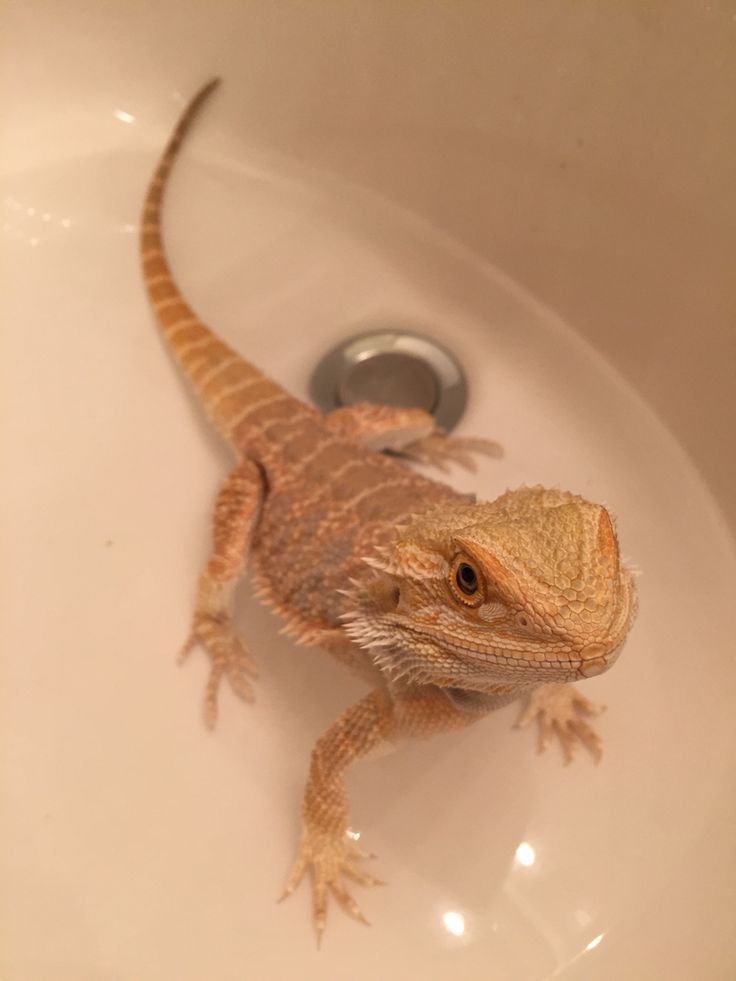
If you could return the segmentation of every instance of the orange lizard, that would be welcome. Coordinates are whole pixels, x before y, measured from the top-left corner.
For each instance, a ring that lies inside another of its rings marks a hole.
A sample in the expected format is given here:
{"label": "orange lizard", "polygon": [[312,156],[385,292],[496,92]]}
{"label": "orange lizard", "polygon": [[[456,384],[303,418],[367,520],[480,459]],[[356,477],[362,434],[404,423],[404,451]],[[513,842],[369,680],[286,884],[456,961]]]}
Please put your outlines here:
{"label": "orange lizard", "polygon": [[418,473],[384,449],[439,463],[490,447],[484,441],[443,437],[425,412],[359,404],[323,414],[293,397],[206,328],[184,299],[171,274],[162,243],[161,210],[166,181],[184,137],[198,109],[218,82],[206,85],[185,110],[154,173],[144,202],[140,244],[144,281],[164,338],[213,424],[232,449],[237,461],[216,499],[211,557],[201,575],[186,651],[199,644],[212,663],[204,701],[207,723],[215,723],[218,687],[224,678],[245,701],[253,700],[254,659],[232,627],[231,603],[234,588],[249,566],[259,595],[283,618],[298,641],[318,645],[370,682],[372,691],[344,712],[313,748],[303,803],[301,843],[283,895],[293,892],[307,870],[311,871],[314,919],[319,939],[324,929],[330,893],[354,918],[364,919],[345,882],[378,883],[359,863],[365,855],[350,837],[344,770],[366,754],[406,738],[427,736],[467,726],[491,710],[520,698],[527,700],[521,723],[539,720],[541,745],[557,735],[568,760],[579,741],[600,756],[600,739],[586,718],[597,709],[569,683],[604,672],[616,661],[635,614],[636,596],[631,573],[621,560],[612,518],[606,508],[565,491],[538,487],[510,490],[491,503],[478,503]]}

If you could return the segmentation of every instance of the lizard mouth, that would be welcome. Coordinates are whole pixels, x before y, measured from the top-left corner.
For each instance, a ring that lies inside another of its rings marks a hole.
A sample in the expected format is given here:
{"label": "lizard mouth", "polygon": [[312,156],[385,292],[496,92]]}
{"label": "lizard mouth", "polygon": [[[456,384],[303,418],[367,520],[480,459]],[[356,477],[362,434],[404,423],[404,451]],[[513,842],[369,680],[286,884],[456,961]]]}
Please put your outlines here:
{"label": "lizard mouth", "polygon": [[466,665],[470,662],[476,669],[470,677],[466,675],[456,683],[470,690],[482,690],[488,681],[520,682],[530,680],[537,683],[558,681],[569,682],[591,678],[606,672],[616,661],[624,645],[623,638],[617,644],[590,643],[577,651],[558,651],[537,647],[533,650],[513,652],[506,649],[470,648],[447,637],[442,644],[448,652]]}

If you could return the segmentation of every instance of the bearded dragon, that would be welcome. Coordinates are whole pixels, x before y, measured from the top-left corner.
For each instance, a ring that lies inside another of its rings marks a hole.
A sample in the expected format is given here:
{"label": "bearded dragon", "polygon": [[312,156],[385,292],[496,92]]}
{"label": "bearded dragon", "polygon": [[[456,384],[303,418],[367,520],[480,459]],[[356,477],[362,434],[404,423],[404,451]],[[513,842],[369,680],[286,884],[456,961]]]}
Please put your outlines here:
{"label": "bearded dragon", "polygon": [[224,343],[198,319],[173,280],[161,239],[161,208],[167,177],[194,115],[218,82],[213,79],[184,110],[150,182],[143,209],[140,244],[144,283],[165,340],[217,431],[231,447],[237,461],[216,499],[211,556],[200,578],[186,652],[199,644],[211,664],[205,696],[205,718],[214,726],[219,686],[224,678],[242,699],[252,701],[256,668],[250,650],[234,629],[231,609],[234,588],[249,567],[259,596],[276,610],[298,642],[317,645],[370,682],[371,691],[343,713],[313,746],[303,802],[301,841],[283,896],[294,891],[307,870],[311,872],[314,921],[319,941],[324,930],[329,895],[358,920],[365,920],[345,883],[378,884],[359,862],[365,855],[350,836],[344,772],[353,762],[408,738],[421,738],[468,726],[487,713],[517,699],[527,699],[520,723],[539,722],[541,749],[556,735],[568,760],[578,742],[600,757],[600,739],[588,720],[598,709],[569,684],[607,670],[616,661],[636,611],[636,596],[631,572],[621,560],[612,518],[606,508],[567,491],[533,486],[510,490],[491,503],[480,503],[411,469],[397,454],[440,464],[490,447],[482,441],[443,436],[425,411],[366,405],[346,406],[324,414],[295,398]]}

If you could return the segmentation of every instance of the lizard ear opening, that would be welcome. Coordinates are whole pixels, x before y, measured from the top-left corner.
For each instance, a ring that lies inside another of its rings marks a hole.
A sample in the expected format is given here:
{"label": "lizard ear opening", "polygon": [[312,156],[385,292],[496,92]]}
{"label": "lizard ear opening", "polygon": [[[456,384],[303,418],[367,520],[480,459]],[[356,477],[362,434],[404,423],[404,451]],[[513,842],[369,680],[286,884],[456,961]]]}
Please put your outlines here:
{"label": "lizard ear opening", "polygon": [[386,576],[381,576],[371,583],[370,590],[371,597],[375,605],[376,612],[384,613],[394,613],[398,608],[401,596],[400,586],[392,579]]}

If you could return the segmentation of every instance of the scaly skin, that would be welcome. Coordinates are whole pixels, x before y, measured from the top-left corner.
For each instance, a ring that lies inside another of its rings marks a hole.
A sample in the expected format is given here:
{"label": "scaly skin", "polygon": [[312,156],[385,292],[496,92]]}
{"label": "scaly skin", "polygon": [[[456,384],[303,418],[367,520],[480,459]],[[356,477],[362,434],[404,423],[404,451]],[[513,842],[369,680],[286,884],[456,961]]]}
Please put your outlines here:
{"label": "scaly skin", "polygon": [[600,739],[585,718],[598,710],[568,683],[606,671],[616,660],[635,614],[636,598],[631,573],[621,562],[613,523],[607,509],[568,492],[537,487],[508,491],[492,503],[481,503],[410,470],[395,454],[441,466],[451,461],[469,465],[471,452],[498,453],[496,443],[443,436],[425,412],[363,405],[343,408],[325,416],[294,398],[218,339],[186,304],[168,268],[161,237],[161,205],[166,180],[185,133],[216,80],[197,95],[182,116],[151,181],[142,212],[141,251],[144,280],[164,338],[217,430],[232,447],[238,463],[217,497],[211,558],[202,573],[186,653],[199,643],[212,660],[205,700],[205,720],[214,726],[219,684],[224,677],[244,700],[253,699],[254,660],[232,627],[231,597],[250,562],[259,596],[279,613],[297,641],[317,644],[372,683],[372,691],[336,720],[314,746],[303,803],[301,844],[284,895],[292,892],[308,869],[312,874],[313,906],[318,939],[324,929],[329,894],[352,916],[364,920],[344,881],[378,883],[357,864],[364,855],[351,838],[343,773],[355,760],[407,738],[422,738],[468,725],[484,714],[523,696],[528,700],[519,724],[539,720],[541,748],[556,734],[568,760],[579,742],[600,757]]}

